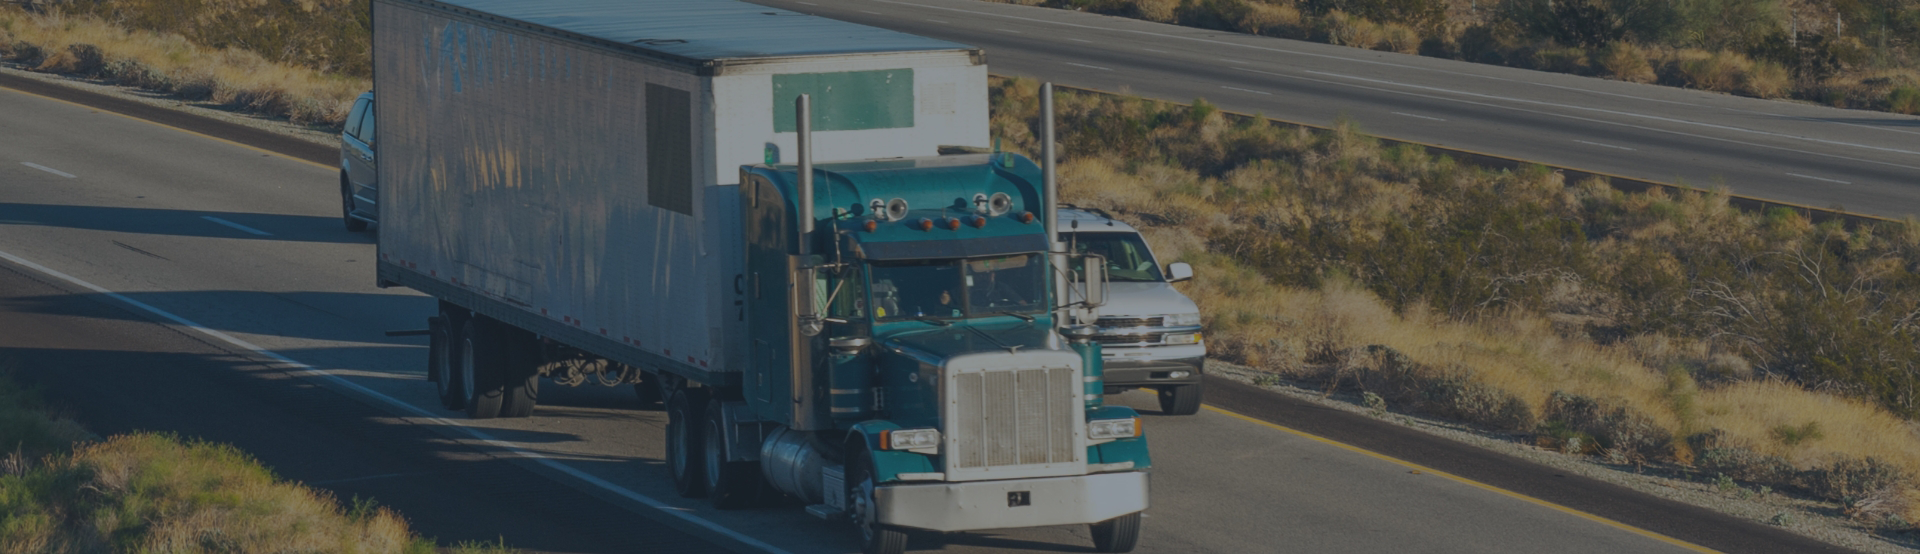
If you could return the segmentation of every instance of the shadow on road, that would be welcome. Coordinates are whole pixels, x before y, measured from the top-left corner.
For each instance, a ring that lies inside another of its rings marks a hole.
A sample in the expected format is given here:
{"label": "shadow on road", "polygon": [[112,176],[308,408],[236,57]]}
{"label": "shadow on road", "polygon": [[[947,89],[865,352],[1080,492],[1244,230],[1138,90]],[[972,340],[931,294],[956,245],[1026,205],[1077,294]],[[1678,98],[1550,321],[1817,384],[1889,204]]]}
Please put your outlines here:
{"label": "shadow on road", "polygon": [[[0,227],[11,225],[59,227],[142,234],[280,241],[371,244],[375,240],[372,234],[346,232],[339,217],[324,217],[272,214],[138,208],[12,203],[0,202]],[[206,219],[208,216],[271,234],[259,235]]]}

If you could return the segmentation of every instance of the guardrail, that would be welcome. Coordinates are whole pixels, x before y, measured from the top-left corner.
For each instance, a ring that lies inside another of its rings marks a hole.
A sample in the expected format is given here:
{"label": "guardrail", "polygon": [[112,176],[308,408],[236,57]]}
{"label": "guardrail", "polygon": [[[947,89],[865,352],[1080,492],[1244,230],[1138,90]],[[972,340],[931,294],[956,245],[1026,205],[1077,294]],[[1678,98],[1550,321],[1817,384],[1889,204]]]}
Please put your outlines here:
{"label": "guardrail", "polygon": [[[1576,168],[1541,163],[1473,151],[1399,139],[1373,136],[1384,145],[1412,145],[1422,147],[1429,152],[1448,156],[1460,162],[1486,168],[1514,170],[1531,165],[1547,167],[1563,175],[1568,186],[1592,178],[1601,179],[1617,190],[1636,193],[1659,189],[1675,193],[1701,191],[1696,188]],[[1801,214],[1816,224],[1837,220],[1850,227],[1888,223],[1902,223],[1899,219],[1847,212],[1842,209],[1820,208],[1794,203],[1734,194],[1729,194],[1729,204],[1740,209],[1762,213],[1774,208],[1785,208]],[[1223,110],[1219,110],[1223,113],[1242,118],[1258,118],[1285,126],[1303,128],[1322,133],[1333,132],[1329,127]],[[1114,96],[1131,96],[1097,89],[1059,85],[1055,83],[1056,88],[1072,90],[1081,93]],[[1186,105],[1178,102],[1167,102],[1178,105]]]}

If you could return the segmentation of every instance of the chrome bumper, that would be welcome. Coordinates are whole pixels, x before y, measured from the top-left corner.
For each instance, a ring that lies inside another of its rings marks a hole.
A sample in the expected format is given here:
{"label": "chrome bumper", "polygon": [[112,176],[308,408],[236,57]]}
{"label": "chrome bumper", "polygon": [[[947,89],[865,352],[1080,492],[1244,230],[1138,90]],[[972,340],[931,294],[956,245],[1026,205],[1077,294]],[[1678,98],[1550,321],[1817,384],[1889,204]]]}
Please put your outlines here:
{"label": "chrome bumper", "polygon": [[1148,478],[1146,473],[1136,471],[1079,476],[1015,480],[882,486],[875,491],[879,522],[884,524],[944,532],[1093,523],[1144,510],[1148,507]]}

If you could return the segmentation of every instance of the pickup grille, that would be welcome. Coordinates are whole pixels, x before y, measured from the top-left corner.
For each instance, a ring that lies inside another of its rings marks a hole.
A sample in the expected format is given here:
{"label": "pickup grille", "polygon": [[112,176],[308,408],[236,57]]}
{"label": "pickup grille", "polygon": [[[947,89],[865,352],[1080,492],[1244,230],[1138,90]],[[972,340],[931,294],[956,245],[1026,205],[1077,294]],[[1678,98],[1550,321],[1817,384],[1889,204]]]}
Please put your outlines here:
{"label": "pickup grille", "polygon": [[1063,463],[1075,461],[1074,437],[1076,372],[1069,366],[1043,369],[1021,369],[963,373],[954,376],[950,392],[955,400],[952,425],[954,450],[948,459],[951,469],[981,469],[989,467]]}
{"label": "pickup grille", "polygon": [[1162,343],[1165,333],[1140,333],[1136,334],[1102,335],[1093,336],[1093,341],[1104,345],[1158,344]]}
{"label": "pickup grille", "polygon": [[1153,317],[1102,317],[1098,319],[1096,325],[1103,328],[1161,327],[1165,318],[1158,316]]}

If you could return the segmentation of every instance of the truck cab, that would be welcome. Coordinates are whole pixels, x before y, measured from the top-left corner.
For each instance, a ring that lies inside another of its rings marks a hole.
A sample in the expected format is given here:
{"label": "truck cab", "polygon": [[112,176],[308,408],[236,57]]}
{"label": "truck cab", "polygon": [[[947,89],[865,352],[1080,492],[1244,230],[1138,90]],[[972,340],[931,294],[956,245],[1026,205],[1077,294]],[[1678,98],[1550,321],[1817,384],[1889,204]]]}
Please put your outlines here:
{"label": "truck cab", "polygon": [[1098,311],[1093,339],[1102,346],[1107,393],[1114,393],[1129,386],[1155,389],[1162,412],[1169,415],[1190,415],[1197,412],[1202,402],[1202,376],[1206,351],[1198,308],[1194,302],[1171,285],[1192,278],[1192,268],[1183,262],[1162,266],[1136,229],[1101,211],[1068,206],[1059,210],[1060,239],[1076,254],[1096,254],[1106,259],[1110,289],[1105,304]]}

